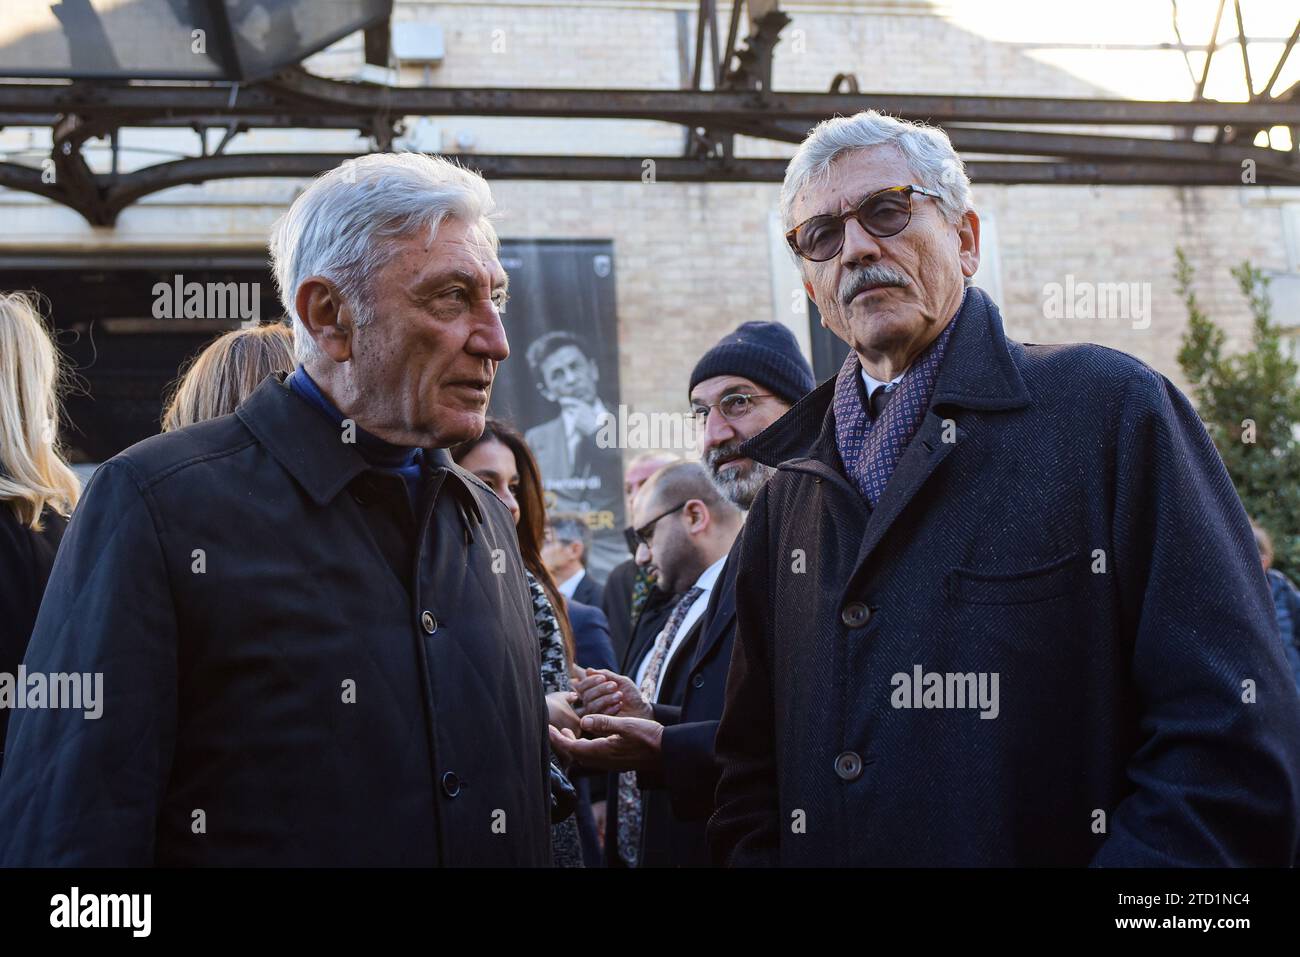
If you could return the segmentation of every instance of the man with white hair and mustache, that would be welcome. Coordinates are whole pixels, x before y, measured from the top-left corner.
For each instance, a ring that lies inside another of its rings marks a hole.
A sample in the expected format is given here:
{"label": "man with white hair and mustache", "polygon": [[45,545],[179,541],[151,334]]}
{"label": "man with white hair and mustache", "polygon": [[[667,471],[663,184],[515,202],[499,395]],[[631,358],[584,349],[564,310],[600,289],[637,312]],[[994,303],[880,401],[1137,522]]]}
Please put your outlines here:
{"label": "man with white hair and mustache", "polygon": [[1033,345],[1008,340],[997,305],[970,281],[980,265],[980,221],[961,160],[942,130],[870,112],[825,121],[812,131],[789,164],[780,200],[787,241],[825,324],[850,348],[840,371],[738,451],[777,470],[754,501],[733,556],[739,556],[736,639],[715,750],[722,768],[708,837],[717,861],[735,866],[1283,866],[1294,860],[1300,816],[1300,709],[1276,635],[1271,604],[1245,510],[1194,408],[1169,380],[1133,357],[1091,344]]}

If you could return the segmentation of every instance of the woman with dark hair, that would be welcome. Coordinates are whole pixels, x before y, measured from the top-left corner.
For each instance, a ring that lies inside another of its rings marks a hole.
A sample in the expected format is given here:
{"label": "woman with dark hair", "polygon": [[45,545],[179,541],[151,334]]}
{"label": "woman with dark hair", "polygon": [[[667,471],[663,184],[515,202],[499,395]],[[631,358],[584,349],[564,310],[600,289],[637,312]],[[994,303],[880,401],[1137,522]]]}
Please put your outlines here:
{"label": "woman with dark hair", "polygon": [[[546,518],[540,473],[533,457],[521,434],[505,422],[488,417],[482,436],[450,450],[454,461],[489,486],[509,509],[515,521],[520,551],[527,572],[543,593],[556,623],[554,630],[562,637],[559,647],[568,663],[574,660],[574,639],[567,615],[557,614],[563,607],[563,599],[540,557],[545,535]],[[566,674],[562,690],[567,692],[569,687]],[[548,663],[544,654],[543,671],[547,669]],[[552,651],[552,666],[557,655]]]}
{"label": "woman with dark hair", "polygon": [[[570,703],[578,697],[571,690],[570,680],[574,658],[574,639],[563,600],[540,557],[545,531],[545,509],[540,475],[536,462],[519,432],[499,420],[488,418],[481,437],[451,449],[453,460],[493,489],[515,518],[519,547],[532,595],[534,615],[541,647],[541,680],[546,693],[550,723],[561,728],[568,726],[577,733],[580,722]],[[584,865],[577,821],[571,817],[552,826],[553,857],[557,866],[572,867]],[[553,762],[560,765],[560,758],[553,755]]]}

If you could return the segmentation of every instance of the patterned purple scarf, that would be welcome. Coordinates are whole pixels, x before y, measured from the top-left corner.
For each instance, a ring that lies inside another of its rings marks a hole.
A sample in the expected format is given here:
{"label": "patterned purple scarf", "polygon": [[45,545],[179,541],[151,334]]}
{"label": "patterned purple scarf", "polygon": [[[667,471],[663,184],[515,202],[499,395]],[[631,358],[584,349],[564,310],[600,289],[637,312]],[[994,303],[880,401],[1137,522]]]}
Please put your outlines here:
{"label": "patterned purple scarf", "polygon": [[837,377],[833,404],[836,430],[836,444],[848,477],[871,507],[875,508],[904,451],[917,432],[927,410],[949,338],[960,314],[961,308],[939,335],[905,373],[879,420],[873,424],[862,402],[861,367],[857,354],[851,350]]}

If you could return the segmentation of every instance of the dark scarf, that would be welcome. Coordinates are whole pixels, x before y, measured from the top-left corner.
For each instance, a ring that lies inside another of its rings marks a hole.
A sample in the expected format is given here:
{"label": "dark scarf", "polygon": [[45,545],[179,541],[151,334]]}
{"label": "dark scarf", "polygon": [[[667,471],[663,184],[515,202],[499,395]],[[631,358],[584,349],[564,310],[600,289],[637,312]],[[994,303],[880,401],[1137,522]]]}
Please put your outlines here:
{"label": "dark scarf", "polygon": [[847,476],[874,510],[905,449],[917,432],[927,410],[949,338],[969,298],[964,293],[961,306],[940,334],[907,370],[882,415],[873,423],[867,409],[859,359],[851,350],[837,376],[833,403],[837,448]]}

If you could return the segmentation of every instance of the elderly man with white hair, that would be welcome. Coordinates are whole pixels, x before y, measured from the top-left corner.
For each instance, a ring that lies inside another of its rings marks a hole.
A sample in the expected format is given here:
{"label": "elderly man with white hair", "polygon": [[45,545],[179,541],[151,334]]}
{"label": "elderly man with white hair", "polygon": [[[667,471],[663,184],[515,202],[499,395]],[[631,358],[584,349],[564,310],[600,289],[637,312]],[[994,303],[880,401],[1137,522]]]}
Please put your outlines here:
{"label": "elderly man with white hair", "polygon": [[1300,815],[1300,709],[1276,638],[1268,594],[1245,512],[1192,406],[1168,380],[1131,356],[1093,345],[1030,345],[1007,339],[996,304],[969,281],[980,263],[980,224],[962,164],[942,131],[868,112],[818,125],[789,164],[780,201],[789,243],[825,324],[851,348],[840,371],[739,451],[778,470],[758,495],[738,544],[737,635],[716,747],[722,771],[709,836],[717,860],[730,864],[914,866],[1080,865],[1287,865],[1294,859]]}
{"label": "elderly man with white hair", "polygon": [[146,440],[111,459],[95,475],[62,543],[26,660],[29,673],[103,673],[102,718],[51,709],[15,712],[0,787],[0,863],[11,866],[234,865],[549,865],[549,754],[532,607],[510,512],[487,487],[452,463],[447,447],[480,435],[494,373],[509,352],[501,317],[508,281],[498,260],[490,191],[483,179],[439,158],[401,154],[365,156],[319,177],[294,203],[273,231],[271,250],[282,301],[293,321],[298,368],[287,380],[271,376],[232,414]]}

